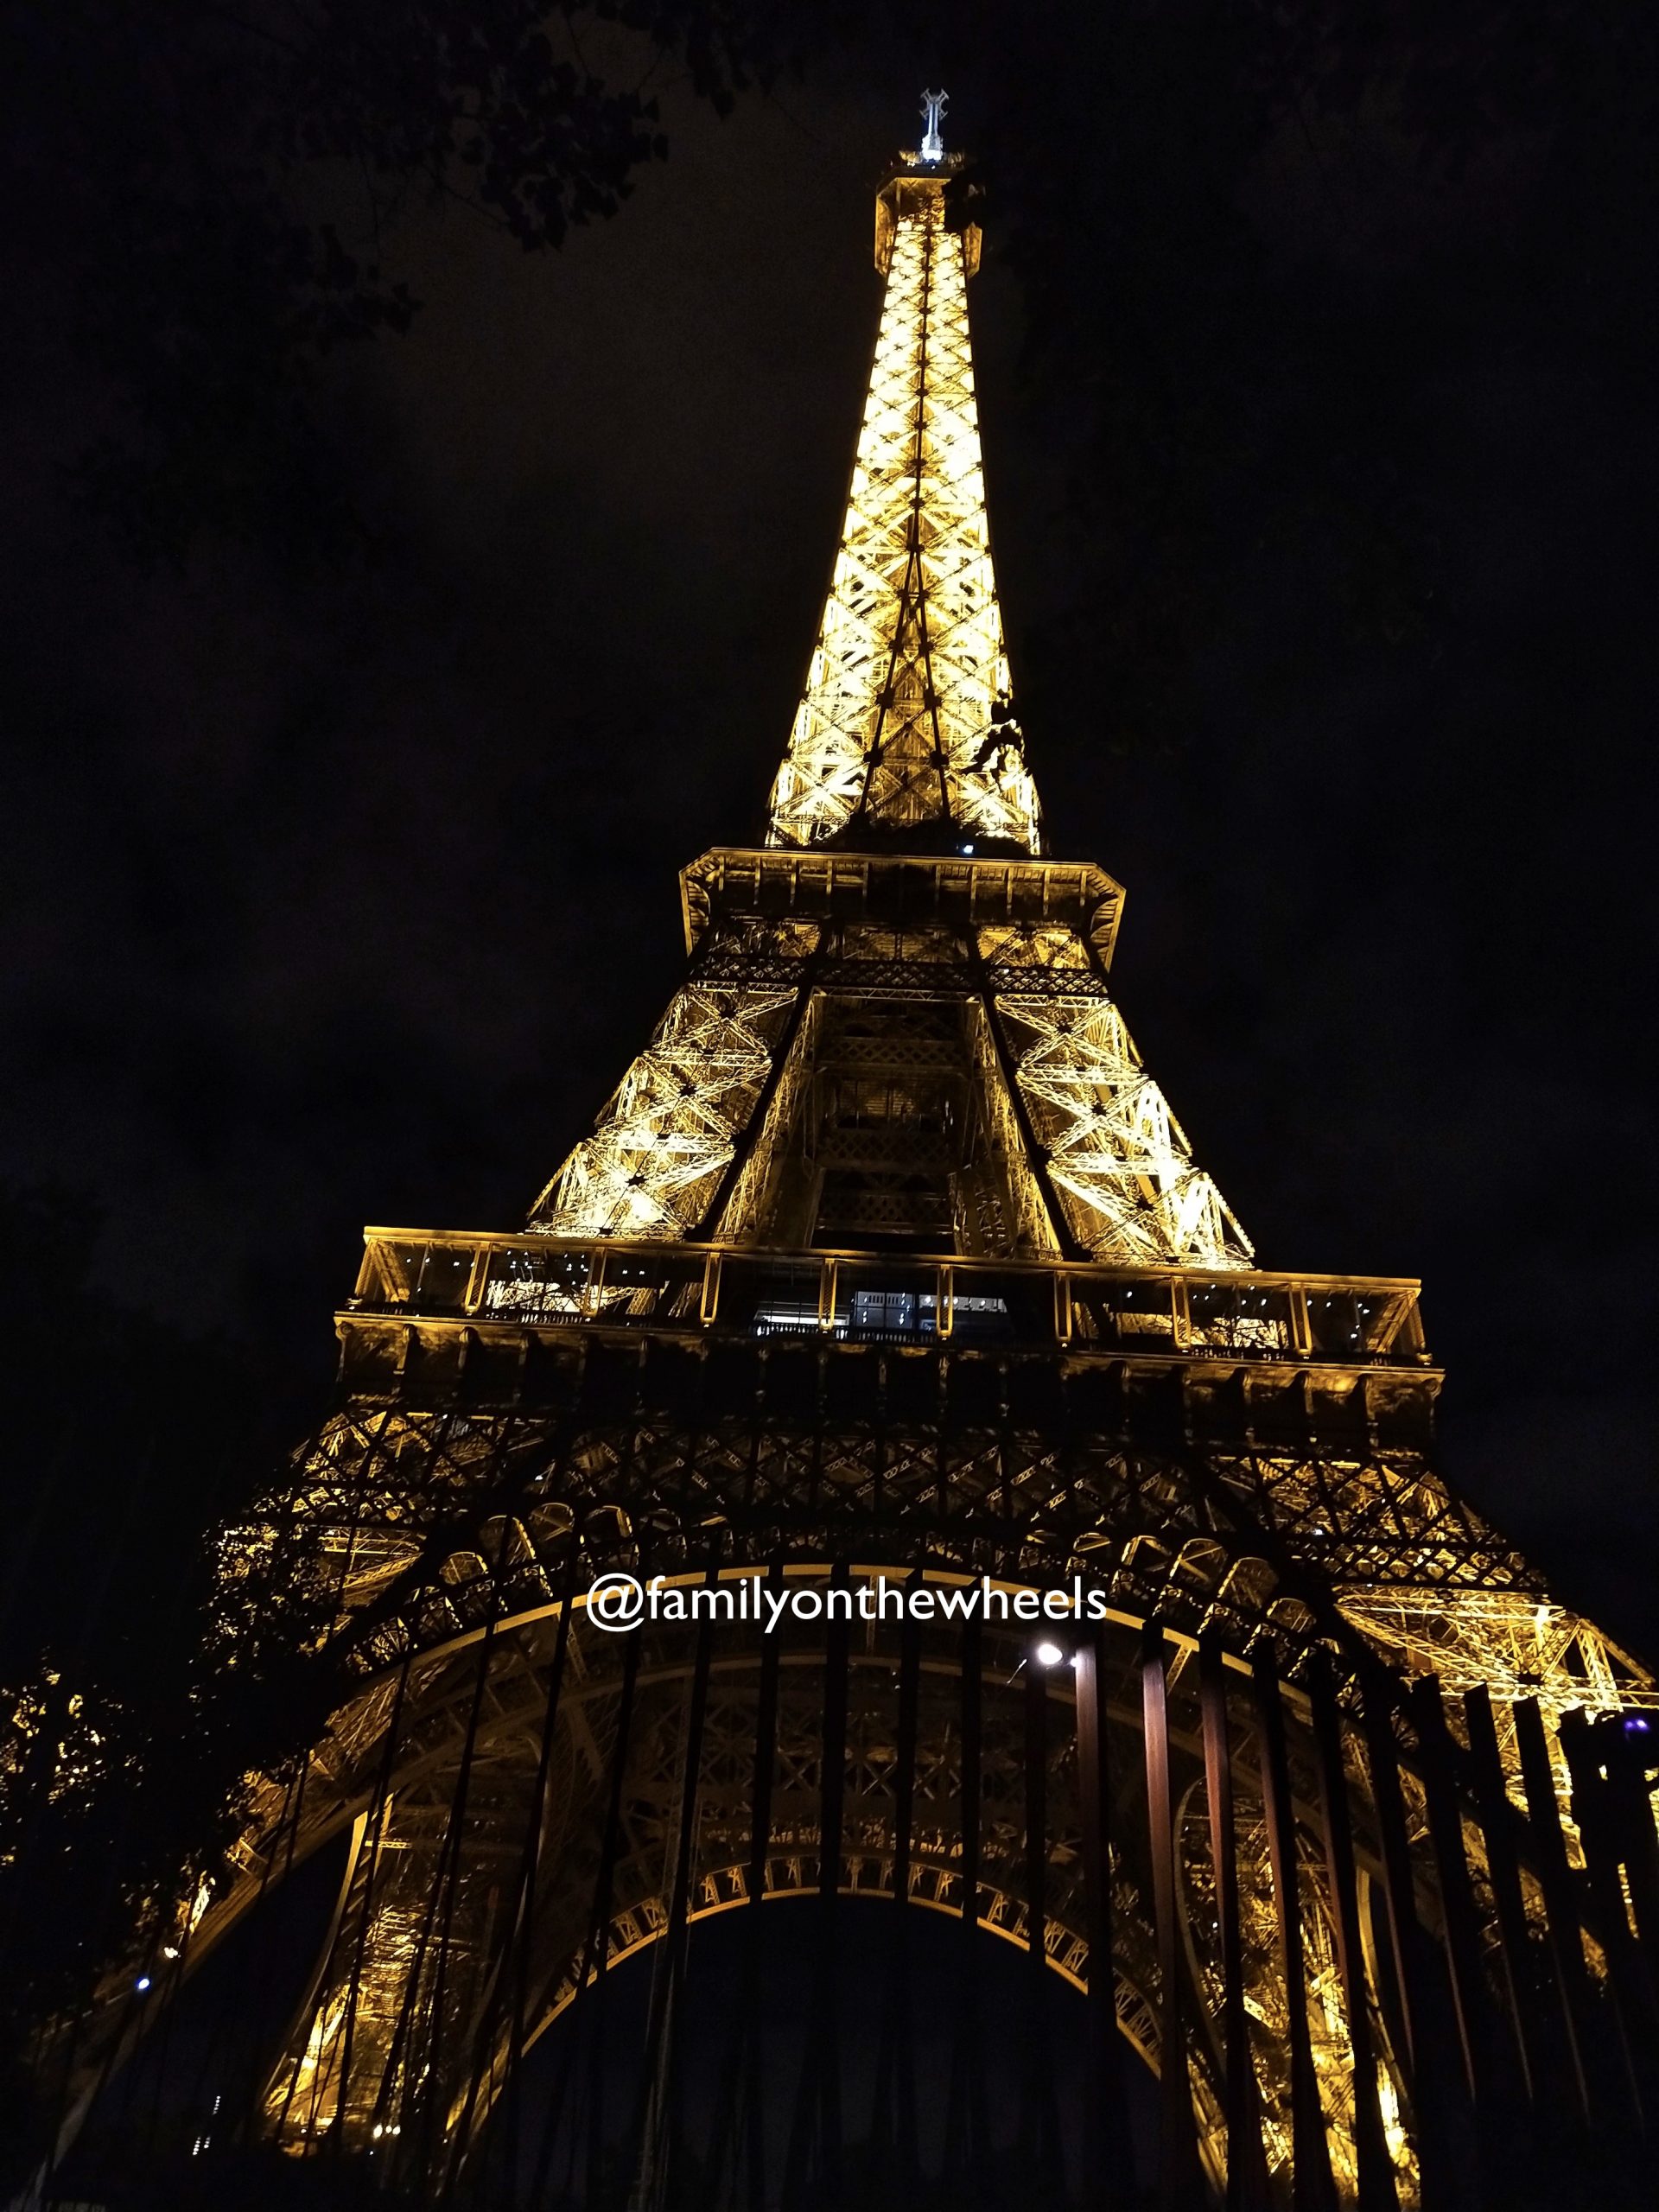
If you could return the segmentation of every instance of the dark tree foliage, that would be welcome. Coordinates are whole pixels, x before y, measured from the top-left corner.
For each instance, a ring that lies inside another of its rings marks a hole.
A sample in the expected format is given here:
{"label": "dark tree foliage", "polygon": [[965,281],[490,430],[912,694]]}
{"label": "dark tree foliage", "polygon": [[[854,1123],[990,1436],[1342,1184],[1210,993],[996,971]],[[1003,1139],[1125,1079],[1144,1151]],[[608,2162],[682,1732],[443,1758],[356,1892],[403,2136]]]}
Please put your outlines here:
{"label": "dark tree foliage", "polygon": [[1237,554],[1248,545],[1343,637],[1390,645],[1423,635],[1437,596],[1436,523],[1413,475],[1414,379],[1398,360],[1402,296],[1429,260],[1467,264],[1466,321],[1544,288],[1572,318],[1611,296],[1602,270],[1637,249],[1652,206],[1656,18],[1629,0],[1120,0],[1093,7],[855,0],[23,0],[0,37],[25,283],[94,371],[105,423],[73,462],[77,484],[142,559],[183,563],[199,543],[225,533],[315,561],[361,551],[368,542],[346,442],[330,419],[323,363],[338,348],[410,330],[419,305],[398,275],[397,218],[414,195],[438,195],[532,251],[619,209],[639,167],[668,151],[651,86],[684,78],[718,108],[783,68],[805,70],[883,34],[872,67],[948,77],[1002,201],[1002,251],[1028,296],[1031,373],[1057,390],[1075,445],[1076,596],[1031,658],[1031,675],[1081,649],[1113,705],[1118,737],[1165,739],[1180,724],[1195,654],[1245,615]]}
{"label": "dark tree foliage", "polygon": [[[310,1686],[287,1673],[277,1638],[270,1666],[227,1679],[202,1672],[199,1658],[213,1567],[208,1533],[241,1507],[274,1457],[262,1395],[248,1356],[224,1340],[198,1338],[114,1301],[95,1279],[98,1213],[72,1192],[0,1191],[0,1264],[13,1296],[0,1354],[0,1516],[8,1532],[0,1576],[0,2050],[15,2055],[30,2021],[82,1993],[87,1975],[126,1942],[146,1897],[175,1891],[185,1865],[210,1859],[222,1838],[226,1787],[252,1758],[277,1755],[315,1719]],[[0,2174],[35,2142],[41,2118],[21,2088],[0,2076]]]}
{"label": "dark tree foliage", "polygon": [[380,255],[343,242],[391,226],[402,194],[423,191],[458,200],[530,251],[558,245],[571,226],[613,214],[639,166],[667,150],[643,76],[671,65],[719,107],[729,102],[757,44],[747,0],[621,0],[549,7],[540,0],[23,0],[0,35],[14,207],[33,210],[30,275],[100,375],[111,420],[75,465],[80,492],[109,515],[138,557],[182,563],[202,531],[270,542],[302,554],[346,550],[362,535],[338,451],[320,423],[314,387],[318,364],[336,347],[408,329],[417,304]]}

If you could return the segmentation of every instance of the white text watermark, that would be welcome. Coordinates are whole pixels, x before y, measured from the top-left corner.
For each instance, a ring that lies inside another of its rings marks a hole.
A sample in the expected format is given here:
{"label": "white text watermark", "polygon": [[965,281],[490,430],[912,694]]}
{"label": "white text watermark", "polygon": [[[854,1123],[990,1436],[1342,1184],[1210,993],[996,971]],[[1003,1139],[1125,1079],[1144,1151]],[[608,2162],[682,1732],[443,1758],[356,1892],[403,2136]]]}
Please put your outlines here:
{"label": "white text watermark", "polygon": [[1009,1623],[1028,1626],[1103,1621],[1108,1614],[1108,1595],[1075,1578],[1070,1588],[1012,1588],[985,1576],[974,1584],[930,1583],[880,1574],[857,1584],[815,1581],[777,1584],[760,1573],[718,1582],[680,1583],[660,1574],[646,1578],[613,1571],[598,1577],[587,1592],[588,1618],[598,1628],[620,1634],[647,1624],[749,1624],[772,1634],[787,1620],[808,1623],[826,1620]]}

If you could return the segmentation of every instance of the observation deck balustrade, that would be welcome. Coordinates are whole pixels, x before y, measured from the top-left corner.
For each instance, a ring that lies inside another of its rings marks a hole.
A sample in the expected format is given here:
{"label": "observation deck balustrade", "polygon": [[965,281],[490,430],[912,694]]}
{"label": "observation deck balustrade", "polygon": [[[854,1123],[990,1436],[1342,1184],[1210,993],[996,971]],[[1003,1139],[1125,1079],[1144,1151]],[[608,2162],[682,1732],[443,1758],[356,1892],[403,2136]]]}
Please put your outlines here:
{"label": "observation deck balustrade", "polygon": [[1121,1268],[1080,1262],[811,1251],[790,1254],[705,1243],[566,1239],[372,1228],[349,1314],[534,1329],[590,1325],[755,1337],[815,1335],[836,1341],[983,1347],[1047,1345],[1129,1355],[1397,1370],[1428,1367],[1414,1281],[1251,1271]]}

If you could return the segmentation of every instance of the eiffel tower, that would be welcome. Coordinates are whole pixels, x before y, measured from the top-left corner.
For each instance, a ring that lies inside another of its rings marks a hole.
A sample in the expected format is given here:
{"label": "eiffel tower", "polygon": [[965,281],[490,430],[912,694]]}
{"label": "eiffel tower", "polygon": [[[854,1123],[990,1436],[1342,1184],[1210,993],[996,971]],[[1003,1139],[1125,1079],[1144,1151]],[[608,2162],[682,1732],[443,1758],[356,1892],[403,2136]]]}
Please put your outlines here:
{"label": "eiffel tower", "polygon": [[[1380,2212],[1644,2202],[1645,2145],[1659,2119],[1659,1871],[1649,1769],[1659,1761],[1659,1687],[1449,1487],[1432,1459],[1436,1388],[1414,1282],[1266,1269],[1137,1052],[1109,982],[1124,893],[1101,868],[1052,849],[1014,710],[987,524],[967,302],[981,248],[973,181],[928,96],[926,135],[877,194],[874,257],[886,289],[840,547],[762,844],[709,850],[683,871],[685,976],[647,1044],[516,1233],[373,1230],[344,1311],[335,1408],[246,1524],[222,1534],[219,1664],[281,1636],[303,1642],[328,1711],[306,1757],[245,1782],[228,1856],[151,1914],[68,2039],[63,2154],[100,2154],[107,2202],[143,2108],[194,2136],[276,2145],[298,2175],[363,2177],[406,2201],[607,2208],[978,2204]],[[142,2088],[170,2033],[196,2069],[194,2105]],[[181,2023],[213,1979],[232,1996],[202,2056]],[[261,1937],[321,1867],[302,1933]]]}

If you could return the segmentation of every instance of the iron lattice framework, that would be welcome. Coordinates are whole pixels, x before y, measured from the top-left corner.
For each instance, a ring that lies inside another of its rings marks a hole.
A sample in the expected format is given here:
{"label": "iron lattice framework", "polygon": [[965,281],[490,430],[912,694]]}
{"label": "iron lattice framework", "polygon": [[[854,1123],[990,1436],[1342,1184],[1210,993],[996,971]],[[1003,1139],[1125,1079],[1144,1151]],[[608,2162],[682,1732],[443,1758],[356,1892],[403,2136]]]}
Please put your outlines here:
{"label": "iron lattice framework", "polygon": [[855,842],[858,832],[943,828],[971,849],[976,840],[1009,843],[1034,854],[1040,849],[1039,811],[1012,709],[1007,664],[989,547],[965,289],[978,262],[979,230],[966,220],[948,163],[916,158],[879,196],[876,259],[887,286],[840,547],[800,709],[772,796],[768,842],[791,848]]}
{"label": "iron lattice framework", "polygon": [[790,856],[717,850],[687,869],[683,887],[690,970],[648,1046],[532,1211],[531,1225],[554,1236],[686,1237],[805,1245],[879,1233],[935,1235],[970,1253],[1055,1254],[1150,1265],[1248,1266],[1252,1248],[1141,1060],[1106,982],[1122,891],[1096,868],[1046,861],[908,856]]}
{"label": "iron lattice framework", "polygon": [[[764,849],[709,852],[683,875],[688,974],[646,1048],[516,1235],[372,1230],[340,1332],[338,1403],[251,1522],[220,1536],[219,1661],[257,1663],[274,1618],[298,1621],[333,1713],[304,1759],[245,1778],[232,1848],[159,1901],[83,2016],[42,2037],[63,2096],[62,2156],[105,2190],[134,2158],[133,2112],[167,2114],[198,2154],[227,2134],[440,2201],[601,2207],[1135,2203],[1302,2212],[1640,2202],[1645,2132],[1659,2106],[1659,1859],[1642,1744],[1656,1685],[1448,1487],[1432,1463],[1435,1390],[1413,1282],[1266,1272],[1136,1055],[1107,982],[1122,894],[1098,868],[1045,856],[1009,695],[983,510],[964,293],[977,244],[941,156],[911,158],[877,203],[887,296],[842,550]],[[257,1932],[332,1853],[338,1878],[285,2014],[256,2000],[282,1979]],[[200,1968],[228,2022],[181,2105],[160,2084]],[[585,1599],[601,1572],[658,1579],[664,1615],[607,1634]],[[847,1929],[870,1899],[896,1916],[878,1985],[848,1986]],[[987,1937],[1028,1961],[1017,2052],[990,2015]],[[1027,1600],[1073,1592],[1067,1665],[1036,1664]],[[696,1963],[722,1915],[738,1914],[737,1979],[709,2014]],[[761,2029],[780,1953],[804,1976],[792,2035]],[[609,1970],[651,1957],[644,2014],[620,2025]],[[926,2050],[942,2016],[949,2058],[930,2117]],[[880,1611],[882,1580],[929,1598],[901,1619]],[[946,1953],[922,1940],[931,1913],[959,1932]],[[810,1599],[763,1634],[760,1605]]]}

